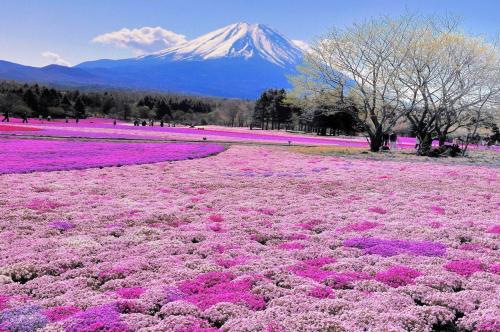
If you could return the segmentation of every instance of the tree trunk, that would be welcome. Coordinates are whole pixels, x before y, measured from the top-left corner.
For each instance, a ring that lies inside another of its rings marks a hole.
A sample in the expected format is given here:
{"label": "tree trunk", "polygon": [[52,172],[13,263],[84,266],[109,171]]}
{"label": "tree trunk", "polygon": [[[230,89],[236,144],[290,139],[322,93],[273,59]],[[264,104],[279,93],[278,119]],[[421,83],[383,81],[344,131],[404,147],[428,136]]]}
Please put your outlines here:
{"label": "tree trunk", "polygon": [[432,149],[432,136],[428,133],[417,136],[420,138],[420,144],[418,148],[417,153],[419,155],[429,155]]}
{"label": "tree trunk", "polygon": [[379,152],[382,145],[382,137],[374,136],[375,137],[370,137],[370,151],[373,152]]}
{"label": "tree trunk", "polygon": [[381,129],[378,129],[374,132],[376,133],[371,133],[369,134],[370,138],[370,151],[373,152],[379,152],[383,142],[383,134]]}
{"label": "tree trunk", "polygon": [[439,137],[439,145],[440,147],[444,146],[445,142],[446,144],[447,135],[445,134],[440,134]]}

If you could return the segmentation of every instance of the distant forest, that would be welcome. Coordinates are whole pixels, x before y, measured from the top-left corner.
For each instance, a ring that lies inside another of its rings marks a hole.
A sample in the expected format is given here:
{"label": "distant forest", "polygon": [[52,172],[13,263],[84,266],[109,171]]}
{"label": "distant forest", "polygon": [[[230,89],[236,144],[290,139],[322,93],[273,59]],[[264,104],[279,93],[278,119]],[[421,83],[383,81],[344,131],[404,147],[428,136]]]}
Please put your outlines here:
{"label": "distant forest", "polygon": [[26,115],[31,118],[45,117],[81,119],[89,117],[107,117],[129,121],[137,119],[144,120],[163,120],[167,122],[188,125],[205,125],[210,124],[228,126],[249,127],[253,129],[265,129],[278,130],[283,129],[307,132],[314,132],[321,135],[355,134],[360,131],[352,116],[334,107],[318,105],[312,108],[302,107],[291,101],[284,89],[269,89],[263,92],[260,98],[256,101],[210,97],[190,96],[168,93],[141,92],[124,90],[112,90],[108,91],[65,88],[35,84],[27,84],[0,81],[0,113],[8,112],[11,118]]}
{"label": "distant forest", "polygon": [[216,124],[230,126],[250,126],[255,103],[248,100],[190,96],[176,94],[140,92],[123,90],[101,91],[94,91],[58,88],[36,84],[24,84],[4,81],[0,83],[0,113],[9,112],[11,117],[21,117],[24,113],[31,117],[46,117],[50,115],[53,118],[84,118],[94,116],[109,117],[123,120],[144,119],[162,120],[169,122],[196,125]]}

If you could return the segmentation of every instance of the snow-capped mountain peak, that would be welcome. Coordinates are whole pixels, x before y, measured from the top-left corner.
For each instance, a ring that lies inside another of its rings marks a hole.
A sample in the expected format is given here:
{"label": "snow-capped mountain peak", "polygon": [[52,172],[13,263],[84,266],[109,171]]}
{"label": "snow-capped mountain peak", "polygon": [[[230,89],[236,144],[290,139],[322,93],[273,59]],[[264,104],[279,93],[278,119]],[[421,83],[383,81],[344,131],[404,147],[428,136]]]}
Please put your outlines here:
{"label": "snow-capped mountain peak", "polygon": [[301,59],[304,52],[291,41],[266,25],[260,24],[235,23],[201,36],[197,38],[144,57],[149,57],[169,59],[174,61],[181,60],[205,60],[226,57],[240,57],[247,58],[259,57],[280,66],[284,66],[298,63]]}

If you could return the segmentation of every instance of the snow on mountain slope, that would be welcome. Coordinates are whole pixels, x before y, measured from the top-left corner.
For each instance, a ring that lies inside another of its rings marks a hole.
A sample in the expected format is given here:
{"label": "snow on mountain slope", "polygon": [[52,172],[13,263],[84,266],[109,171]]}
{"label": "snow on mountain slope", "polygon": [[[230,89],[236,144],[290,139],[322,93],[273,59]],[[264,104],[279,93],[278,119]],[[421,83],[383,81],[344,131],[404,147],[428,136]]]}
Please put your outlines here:
{"label": "snow on mountain slope", "polygon": [[167,59],[175,61],[188,60],[202,60],[215,59],[225,57],[242,57],[247,59],[257,57],[282,67],[299,63],[303,55],[303,51],[299,48],[291,41],[266,25],[260,24],[236,23],[203,35],[195,39],[150,55],[143,56],[139,58],[148,58]]}

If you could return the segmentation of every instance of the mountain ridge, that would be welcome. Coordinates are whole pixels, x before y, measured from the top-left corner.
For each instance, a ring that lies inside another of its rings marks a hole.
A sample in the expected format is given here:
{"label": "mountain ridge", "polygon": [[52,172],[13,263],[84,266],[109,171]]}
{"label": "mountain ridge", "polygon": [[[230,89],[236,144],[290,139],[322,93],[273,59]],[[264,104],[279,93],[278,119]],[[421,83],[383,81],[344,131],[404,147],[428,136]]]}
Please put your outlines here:
{"label": "mountain ridge", "polygon": [[304,52],[290,40],[266,25],[260,24],[236,23],[213,31],[191,40],[155,53],[132,58],[114,60],[104,59],[83,62],[73,67],[66,67],[51,65],[41,68],[18,65],[4,66],[0,62],[0,78],[59,84],[70,83],[71,85],[88,84],[134,89],[176,92],[224,97],[254,99],[267,88],[289,88],[288,75],[296,73],[296,67],[302,60]]}

